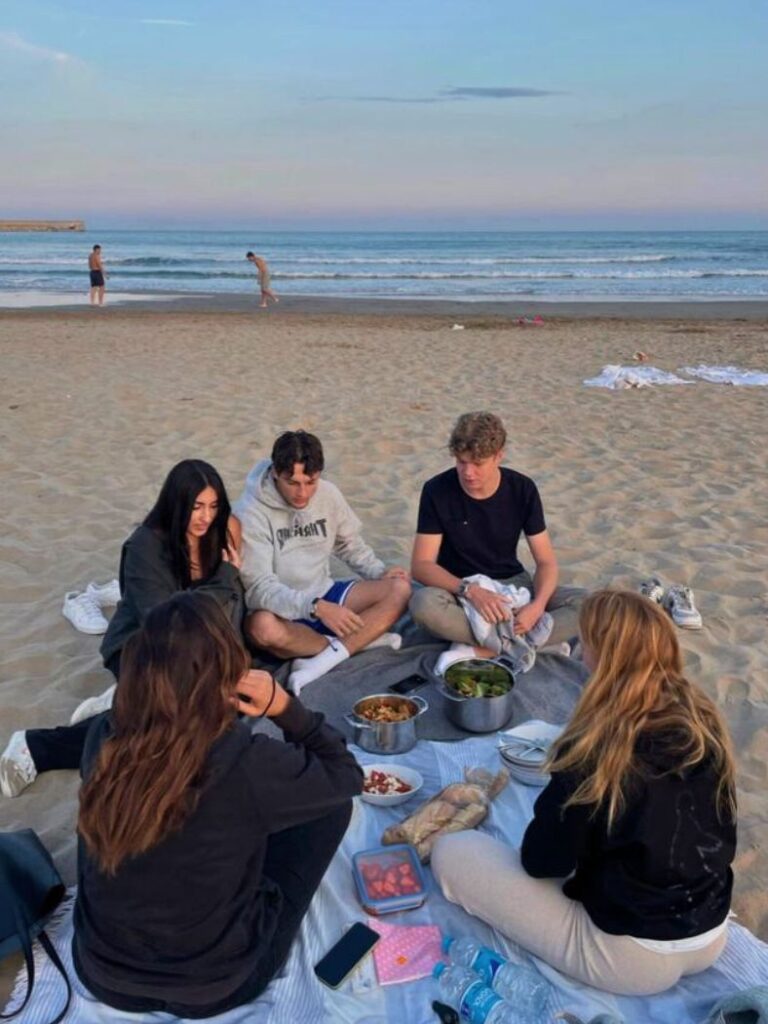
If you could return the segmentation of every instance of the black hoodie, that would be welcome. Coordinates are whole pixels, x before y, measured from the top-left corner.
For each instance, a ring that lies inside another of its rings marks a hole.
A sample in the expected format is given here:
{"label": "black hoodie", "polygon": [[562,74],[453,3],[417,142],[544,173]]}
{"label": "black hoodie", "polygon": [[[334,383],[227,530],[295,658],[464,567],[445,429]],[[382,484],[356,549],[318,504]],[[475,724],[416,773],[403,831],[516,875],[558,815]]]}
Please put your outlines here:
{"label": "black hoodie", "polygon": [[535,803],[534,816],[523,838],[521,859],[527,873],[537,878],[567,878],[562,890],[569,898],[582,902],[593,922],[605,933],[657,940],[678,940],[702,934],[722,923],[729,911],[733,876],[730,867],[736,848],[736,823],[725,813],[721,822],[714,804],[718,778],[709,759],[682,773],[674,770],[675,758],[667,738],[647,733],[639,739],[636,751],[639,770],[627,787],[627,806],[608,832],[606,810],[583,805],[563,807],[580,782],[575,773],[555,773]]}
{"label": "black hoodie", "polygon": [[[122,862],[113,878],[102,873],[80,839],[78,854],[78,882],[73,949],[76,971],[86,986],[123,995],[194,1005],[208,1005],[229,997],[256,968],[261,957],[268,955],[282,901],[280,889],[261,873],[269,835],[329,813],[362,791],[362,773],[340,733],[324,723],[323,716],[292,699],[284,713],[273,720],[284,732],[286,743],[251,731],[239,720],[215,743],[209,755],[208,780],[197,807],[181,828],[144,853]],[[110,713],[95,718],[88,735],[81,773],[87,778],[101,745],[110,733]]]}

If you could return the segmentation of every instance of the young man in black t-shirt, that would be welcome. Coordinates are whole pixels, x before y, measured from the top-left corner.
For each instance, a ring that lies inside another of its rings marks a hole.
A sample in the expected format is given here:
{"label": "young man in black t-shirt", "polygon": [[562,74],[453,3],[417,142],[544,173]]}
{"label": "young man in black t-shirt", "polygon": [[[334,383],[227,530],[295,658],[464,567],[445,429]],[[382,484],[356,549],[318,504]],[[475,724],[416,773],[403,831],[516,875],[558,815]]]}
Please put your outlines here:
{"label": "young man in black t-shirt", "polygon": [[[411,567],[413,579],[425,585],[413,593],[409,609],[415,621],[438,637],[458,643],[474,644],[473,633],[457,598],[466,598],[488,623],[497,624],[514,617],[516,634],[526,634],[547,610],[553,615],[554,628],[548,643],[557,644],[578,634],[578,608],[586,592],[578,588],[558,587],[558,564],[547,529],[538,489],[532,479],[501,465],[507,434],[500,418],[486,411],[460,415],[452,431],[448,447],[455,460],[455,467],[427,481],[422,490]],[[532,602],[513,613],[507,597],[466,581],[473,574],[483,574],[495,580],[531,590]],[[517,558],[517,545],[523,533],[536,567],[532,578]],[[477,647],[477,654],[494,653]]]}

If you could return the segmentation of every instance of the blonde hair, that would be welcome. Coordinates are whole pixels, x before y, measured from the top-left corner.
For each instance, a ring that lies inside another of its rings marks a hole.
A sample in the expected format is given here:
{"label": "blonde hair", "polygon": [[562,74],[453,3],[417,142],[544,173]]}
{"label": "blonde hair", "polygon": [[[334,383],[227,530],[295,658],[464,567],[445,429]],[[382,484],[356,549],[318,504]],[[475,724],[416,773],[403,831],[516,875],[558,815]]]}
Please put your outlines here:
{"label": "blonde hair", "polygon": [[735,817],[735,774],[732,747],[725,722],[711,699],[684,677],[681,651],[670,619],[659,606],[640,594],[627,591],[602,590],[589,595],[582,605],[580,620],[581,641],[597,661],[570,721],[548,757],[548,771],[575,771],[582,780],[564,805],[594,805],[594,813],[605,805],[609,829],[624,809],[628,784],[643,771],[635,749],[640,734],[664,734],[665,750],[676,756],[677,764],[669,770],[678,774],[709,758],[718,780],[716,799],[718,813]]}
{"label": "blonde hair", "polygon": [[467,454],[476,460],[484,459],[497,454],[504,448],[507,438],[506,431],[500,418],[493,413],[482,411],[463,413],[457,420],[450,435],[448,448],[453,456]]}

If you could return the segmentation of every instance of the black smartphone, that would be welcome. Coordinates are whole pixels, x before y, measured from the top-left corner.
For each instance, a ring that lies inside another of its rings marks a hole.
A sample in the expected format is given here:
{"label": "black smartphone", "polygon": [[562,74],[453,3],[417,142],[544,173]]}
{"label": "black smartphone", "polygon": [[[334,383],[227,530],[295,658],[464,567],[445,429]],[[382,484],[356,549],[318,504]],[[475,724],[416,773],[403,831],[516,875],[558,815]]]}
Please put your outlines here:
{"label": "black smartphone", "polygon": [[319,980],[331,988],[337,989],[362,959],[369,953],[380,937],[377,932],[359,922],[352,925],[332,948],[314,967],[314,971]]}
{"label": "black smartphone", "polygon": [[404,695],[426,684],[428,681],[424,676],[417,674],[413,674],[393,684],[388,687],[389,691],[400,695]]}

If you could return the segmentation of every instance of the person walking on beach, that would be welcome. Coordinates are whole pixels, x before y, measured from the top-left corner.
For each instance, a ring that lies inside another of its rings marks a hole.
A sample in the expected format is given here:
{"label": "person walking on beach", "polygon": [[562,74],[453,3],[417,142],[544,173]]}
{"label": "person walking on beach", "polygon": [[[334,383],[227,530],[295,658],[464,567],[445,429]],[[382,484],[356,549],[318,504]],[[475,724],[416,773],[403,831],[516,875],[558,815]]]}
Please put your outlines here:
{"label": "person walking on beach", "polygon": [[[540,494],[533,479],[501,465],[508,436],[500,417],[486,411],[461,414],[453,429],[448,446],[456,466],[427,481],[422,489],[411,566],[413,579],[425,585],[414,592],[409,608],[415,621],[434,635],[459,645],[475,645],[475,640],[459,598],[467,600],[488,624],[504,623],[514,617],[514,634],[527,634],[547,610],[555,621],[548,643],[556,645],[577,635],[579,606],[586,592],[579,588],[558,586],[558,564],[546,526]],[[508,598],[467,579],[478,573],[498,582],[528,589],[532,601],[513,613]],[[520,535],[524,534],[536,568],[532,578],[516,556]]]}
{"label": "person walking on beach", "polygon": [[263,257],[256,255],[251,251],[247,251],[246,257],[257,269],[261,294],[260,308],[267,308],[269,300],[276,304],[279,300],[278,297],[273,293],[270,287],[271,277],[267,262]]}
{"label": "person walking on beach", "polygon": [[[288,685],[297,696],[302,687],[369,645],[399,647],[401,636],[388,632],[405,610],[411,593],[409,574],[401,566],[387,568],[361,536],[361,524],[336,486],[320,477],[324,468],[324,453],[318,437],[301,430],[282,433],[275,441],[270,458],[259,461],[249,473],[243,492],[231,509],[242,528],[242,577],[246,590],[246,634],[255,645],[282,659],[294,659]],[[329,567],[332,554],[363,579],[334,580]]]}
{"label": "person walking on beach", "polygon": [[104,301],[105,283],[106,272],[103,265],[101,253],[101,245],[95,244],[88,258],[88,262],[90,279],[90,304],[102,306]]}

